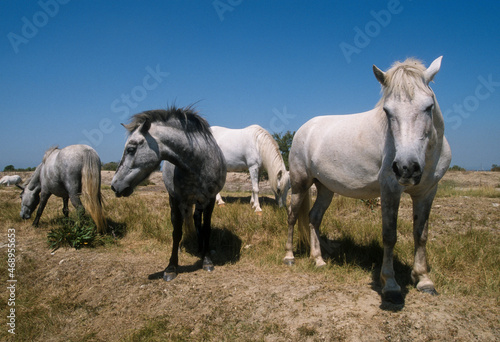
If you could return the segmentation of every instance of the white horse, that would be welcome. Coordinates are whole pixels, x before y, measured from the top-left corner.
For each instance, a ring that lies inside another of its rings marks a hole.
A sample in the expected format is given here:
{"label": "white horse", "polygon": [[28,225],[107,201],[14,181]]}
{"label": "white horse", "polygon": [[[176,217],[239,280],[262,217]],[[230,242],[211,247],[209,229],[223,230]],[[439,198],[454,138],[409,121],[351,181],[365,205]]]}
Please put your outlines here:
{"label": "white horse", "polygon": [[20,183],[21,183],[21,177],[18,175],[14,175],[10,176],[5,176],[0,179],[0,185],[4,185],[8,186],[12,185],[16,185]]}
{"label": "white horse", "polygon": [[[372,198],[381,196],[382,216],[382,228],[384,252],[380,278],[383,286],[382,293],[384,299],[396,303],[404,303],[400,287],[394,278],[393,259],[393,249],[397,239],[397,219],[401,193],[406,192],[411,196],[413,203],[414,233],[415,252],[412,279],[420,291],[436,294],[433,282],[429,279],[426,258],[426,244],[428,233],[428,221],[432,203],[437,190],[437,184],[448,168],[451,160],[451,151],[444,134],[444,120],[435,96],[429,85],[440,68],[442,57],[438,57],[427,69],[417,60],[409,59],[402,63],[397,62],[385,73],[373,65],[374,75],[382,85],[383,96],[375,108],[367,112],[349,115],[318,116],[310,120],[299,129],[294,137],[289,157],[292,194],[288,218],[289,229],[284,262],[293,265],[293,232],[295,223],[299,217],[299,234],[306,238],[310,235],[310,257],[320,266],[325,264],[322,258],[319,237],[319,227],[325,211],[331,202],[334,192],[353,198]],[[314,183],[318,189],[317,198],[311,210],[308,190]]]}
{"label": "white horse", "polygon": [[[279,149],[278,145],[269,132],[257,125],[252,125],[242,129],[232,129],[216,126],[211,127],[212,132],[225,157],[227,165],[228,171],[238,171],[249,170],[252,184],[252,193],[250,202],[255,210],[255,212],[262,212],[258,197],[259,189],[259,173],[262,166],[268,171],[270,185],[276,200],[280,207],[286,204],[287,193],[290,187],[289,176]],[[220,194],[217,194],[217,203],[220,205],[224,204]]]}

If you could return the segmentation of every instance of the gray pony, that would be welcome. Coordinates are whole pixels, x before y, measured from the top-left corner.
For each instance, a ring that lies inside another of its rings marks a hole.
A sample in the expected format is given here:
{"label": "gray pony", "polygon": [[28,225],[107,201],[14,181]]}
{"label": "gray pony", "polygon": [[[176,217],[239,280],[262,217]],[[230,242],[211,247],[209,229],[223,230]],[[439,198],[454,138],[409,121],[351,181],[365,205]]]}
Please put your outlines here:
{"label": "gray pony", "polygon": [[[131,195],[135,187],[145,179],[154,171],[158,169],[162,160],[166,161],[163,168],[163,180],[169,194],[169,201],[171,209],[171,220],[173,227],[173,243],[170,261],[163,275],[164,280],[169,281],[174,279],[178,272],[178,251],[183,232],[182,228],[184,220],[188,229],[193,227],[193,220],[198,236],[198,246],[203,262],[203,269],[209,271],[214,269],[210,256],[209,242],[211,230],[211,218],[217,193],[223,188],[226,177],[226,165],[223,154],[212,135],[208,123],[190,107],[182,108],[171,107],[166,110],[156,110],[143,112],[132,116],[130,124],[124,126],[129,132],[122,159],[110,186],[118,197]],[[193,205],[195,209],[193,216]]]}
{"label": "gray pony", "polygon": [[54,147],[45,152],[42,163],[38,166],[33,174],[27,181],[24,186],[17,186],[23,190],[21,194],[22,204],[20,215],[23,219],[29,219],[37,206],[38,208],[33,225],[38,226],[40,218],[49,198],[52,194],[63,198],[63,214],[67,217],[69,212],[68,205],[69,199],[75,208],[85,207],[96,224],[99,233],[106,231],[106,222],[103,212],[101,191],[100,187],[101,181],[101,164],[99,156],[94,149],[86,145],[71,145],[61,149]]}

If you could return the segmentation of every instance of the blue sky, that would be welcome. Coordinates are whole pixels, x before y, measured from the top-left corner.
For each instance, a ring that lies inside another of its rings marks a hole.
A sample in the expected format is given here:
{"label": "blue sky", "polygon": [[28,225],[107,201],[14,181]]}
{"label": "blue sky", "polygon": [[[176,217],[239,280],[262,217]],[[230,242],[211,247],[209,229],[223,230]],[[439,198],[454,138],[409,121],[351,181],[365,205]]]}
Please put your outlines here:
{"label": "blue sky", "polygon": [[265,1],[251,0],[161,1],[112,1],[42,0],[38,1],[0,1],[0,112],[2,125],[0,131],[0,170],[10,164],[19,167],[35,166],[41,161],[44,151],[54,145],[64,146],[85,142],[96,148],[103,162],[118,161],[121,157],[126,135],[121,123],[127,122],[129,116],[144,110],[164,108],[172,104],[183,106],[195,103],[197,108],[210,124],[238,128],[257,123],[272,132],[293,131],[316,115],[353,113],[372,109],[380,97],[380,87],[372,73],[372,63],[385,71],[394,61],[416,56],[427,65],[440,55],[444,56],[441,69],[432,86],[446,118],[446,135],[452,147],[453,163],[471,169],[490,169],[492,164],[500,164],[500,1],[412,1],[406,0],[374,1]]}

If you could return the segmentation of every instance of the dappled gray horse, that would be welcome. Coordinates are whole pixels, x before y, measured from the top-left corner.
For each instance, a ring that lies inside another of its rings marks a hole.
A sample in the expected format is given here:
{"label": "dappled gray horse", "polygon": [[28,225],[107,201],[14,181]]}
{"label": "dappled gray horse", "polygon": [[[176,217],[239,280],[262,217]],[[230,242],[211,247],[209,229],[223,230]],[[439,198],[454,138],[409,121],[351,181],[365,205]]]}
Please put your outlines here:
{"label": "dappled gray horse", "polygon": [[[203,262],[203,270],[212,271],[214,267],[209,255],[209,243],[211,228],[211,217],[214,207],[216,194],[223,188],[226,177],[226,166],[223,154],[212,136],[208,123],[189,107],[185,108],[171,107],[167,110],[156,110],[140,113],[133,116],[130,124],[124,126],[130,133],[125,146],[123,156],[110,186],[118,197],[131,195],[135,187],[159,167],[161,161],[165,160],[163,168],[163,179],[168,192],[171,211],[171,220],[173,227],[173,243],[170,261],[164,273],[164,280],[171,281],[178,275],[178,251],[183,232],[182,227],[185,220],[187,229],[195,225],[198,235],[198,245]],[[193,206],[195,210],[193,217]]]}
{"label": "dappled gray horse", "polygon": [[84,207],[89,213],[96,224],[98,232],[104,232],[106,228],[106,221],[102,209],[101,186],[101,162],[95,150],[86,145],[71,145],[62,149],[52,148],[45,152],[42,163],[36,169],[24,186],[18,186],[23,190],[21,194],[22,206],[20,214],[23,219],[29,219],[37,206],[38,208],[33,225],[38,226],[40,218],[49,198],[52,194],[63,198],[63,212],[66,217],[69,213],[68,204],[69,199],[75,208]]}
{"label": "dappled gray horse", "polygon": [[[383,286],[382,293],[385,299],[397,303],[403,303],[401,289],[394,278],[393,251],[397,238],[397,219],[401,193],[406,192],[411,196],[413,203],[415,257],[411,277],[420,291],[436,294],[433,282],[429,279],[426,258],[426,246],[429,216],[438,183],[448,169],[451,158],[451,151],[444,135],[444,120],[435,96],[429,85],[440,68],[441,56],[426,69],[418,60],[409,59],[402,63],[396,63],[385,73],[373,65],[373,70],[378,81],[382,84],[383,96],[374,109],[364,113],[344,115],[319,116],[308,121],[296,133],[292,143],[289,159],[292,195],[288,219],[289,228],[284,263],[293,264],[293,231],[295,223],[299,218],[299,234],[306,239],[310,237],[311,258],[315,260],[317,266],[324,265],[320,247],[319,228],[325,211],[331,203],[334,192],[344,196],[365,199],[381,196],[384,255],[380,277]],[[310,210],[309,189],[313,183],[317,188],[317,198]]]}

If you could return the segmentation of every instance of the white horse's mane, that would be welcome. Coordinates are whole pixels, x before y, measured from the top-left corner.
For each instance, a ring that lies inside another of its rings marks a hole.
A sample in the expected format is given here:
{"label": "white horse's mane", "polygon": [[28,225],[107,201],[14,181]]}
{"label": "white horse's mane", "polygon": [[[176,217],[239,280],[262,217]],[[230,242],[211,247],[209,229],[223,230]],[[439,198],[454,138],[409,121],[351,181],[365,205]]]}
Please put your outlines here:
{"label": "white horse's mane", "polygon": [[382,96],[377,105],[383,104],[388,97],[392,95],[404,99],[412,99],[415,94],[415,90],[419,90],[429,95],[433,95],[433,92],[428,85],[425,78],[425,74],[426,68],[421,61],[413,58],[409,58],[402,62],[395,62],[388,71],[385,72],[385,82],[382,88]]}
{"label": "white horse's mane", "polygon": [[270,134],[266,130],[259,126],[255,126],[257,127],[253,127],[253,136],[257,144],[261,158],[262,158],[263,165],[268,172],[270,185],[272,189],[276,192],[278,187],[277,176],[280,169],[284,174],[286,171],[278,144]]}
{"label": "white horse's mane", "polygon": [[429,86],[425,73],[427,69],[420,60],[413,58],[409,58],[402,62],[396,61],[389,70],[385,72],[385,81],[382,87],[382,96],[376,106],[382,111],[382,107],[387,98],[392,95],[399,99],[403,99],[413,100],[416,91],[421,91],[430,96],[433,96],[435,103],[433,119],[434,125],[436,129],[440,134],[444,134],[444,120],[433,90]]}

